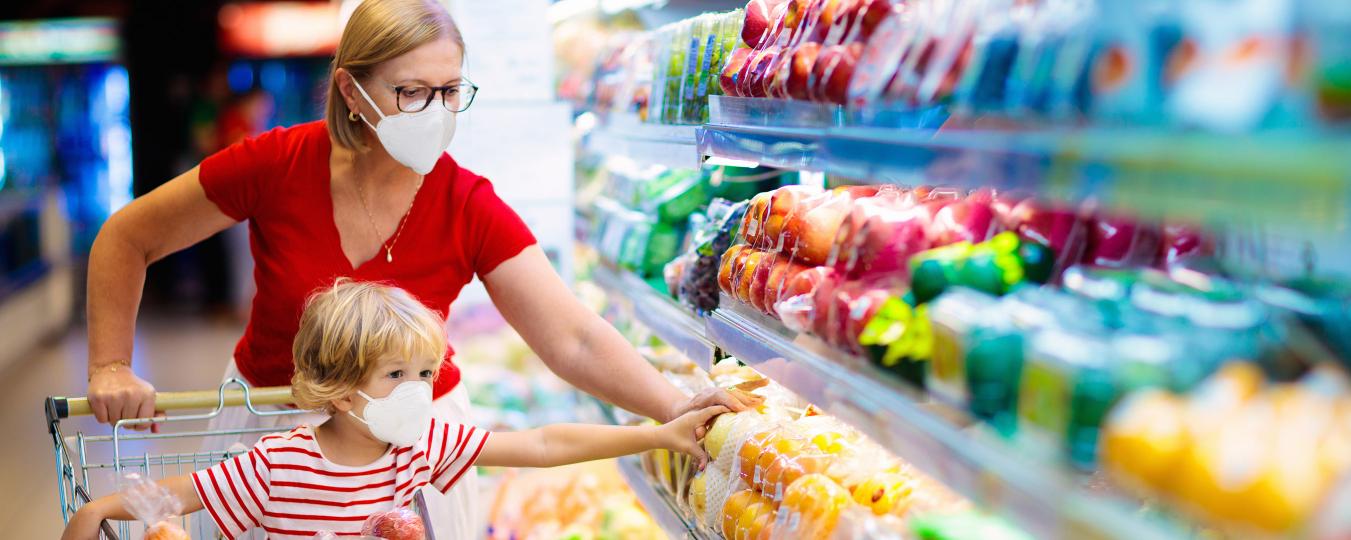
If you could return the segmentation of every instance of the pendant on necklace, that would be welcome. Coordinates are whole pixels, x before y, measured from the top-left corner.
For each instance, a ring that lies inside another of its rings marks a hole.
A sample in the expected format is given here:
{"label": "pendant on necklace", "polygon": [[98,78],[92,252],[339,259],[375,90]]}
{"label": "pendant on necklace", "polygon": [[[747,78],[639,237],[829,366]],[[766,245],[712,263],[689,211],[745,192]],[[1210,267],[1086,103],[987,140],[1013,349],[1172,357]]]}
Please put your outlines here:
{"label": "pendant on necklace", "polygon": [[392,263],[392,251],[388,249],[386,249],[387,255],[386,259],[388,263]]}

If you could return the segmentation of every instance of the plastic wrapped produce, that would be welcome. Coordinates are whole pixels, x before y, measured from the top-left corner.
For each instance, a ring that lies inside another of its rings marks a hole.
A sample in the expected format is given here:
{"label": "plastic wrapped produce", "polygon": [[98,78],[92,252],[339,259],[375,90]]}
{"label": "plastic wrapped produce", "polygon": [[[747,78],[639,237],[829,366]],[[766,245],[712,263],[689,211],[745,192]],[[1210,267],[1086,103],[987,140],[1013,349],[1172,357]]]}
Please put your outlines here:
{"label": "plastic wrapped produce", "polygon": [[362,530],[362,534],[377,537],[386,540],[424,540],[426,535],[424,525],[417,513],[407,508],[400,508],[392,510],[373,514],[365,521]]}
{"label": "plastic wrapped produce", "polygon": [[151,480],[136,473],[129,473],[122,478],[121,496],[124,506],[132,516],[146,525],[146,539],[155,540],[190,540],[190,536],[177,524],[170,520],[182,514],[182,504],[170,491]]}

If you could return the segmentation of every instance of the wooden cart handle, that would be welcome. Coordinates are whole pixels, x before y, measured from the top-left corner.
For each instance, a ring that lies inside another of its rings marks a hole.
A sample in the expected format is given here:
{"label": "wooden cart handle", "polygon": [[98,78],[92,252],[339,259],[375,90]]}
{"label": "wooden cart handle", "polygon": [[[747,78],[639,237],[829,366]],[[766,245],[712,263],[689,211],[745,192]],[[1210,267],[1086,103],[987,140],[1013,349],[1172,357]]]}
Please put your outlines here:
{"label": "wooden cart handle", "polygon": [[[222,392],[218,389],[211,390],[178,392],[156,392],[155,408],[157,412],[163,412],[187,409],[214,409],[220,402]],[[87,397],[55,397],[49,399],[49,414],[58,419],[93,414]],[[289,386],[250,388],[249,401],[255,406],[293,404],[294,400]],[[238,388],[230,388],[224,391],[224,406],[241,406],[245,404],[244,392]]]}

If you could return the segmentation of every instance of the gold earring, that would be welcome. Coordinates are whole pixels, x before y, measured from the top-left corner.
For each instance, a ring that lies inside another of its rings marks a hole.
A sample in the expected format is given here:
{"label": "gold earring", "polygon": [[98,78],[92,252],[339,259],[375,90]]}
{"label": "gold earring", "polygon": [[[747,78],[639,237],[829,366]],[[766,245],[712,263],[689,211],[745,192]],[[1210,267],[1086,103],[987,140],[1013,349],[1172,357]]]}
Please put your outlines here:
{"label": "gold earring", "polygon": [[356,113],[353,111],[349,110],[349,112],[348,117],[349,121],[354,122],[358,121],[358,117]]}

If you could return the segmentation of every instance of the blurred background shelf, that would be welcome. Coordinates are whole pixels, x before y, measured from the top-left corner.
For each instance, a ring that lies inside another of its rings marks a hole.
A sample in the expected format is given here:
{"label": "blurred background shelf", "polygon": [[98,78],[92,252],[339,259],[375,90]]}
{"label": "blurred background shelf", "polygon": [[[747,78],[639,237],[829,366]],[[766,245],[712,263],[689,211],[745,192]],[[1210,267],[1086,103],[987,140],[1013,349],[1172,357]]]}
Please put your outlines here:
{"label": "blurred background shelf", "polygon": [[1142,514],[1136,501],[1106,489],[1098,478],[1076,474],[1060,463],[1040,461],[1022,453],[969,420],[964,413],[929,401],[907,384],[874,367],[864,359],[835,351],[815,338],[791,332],[776,321],[747,310],[725,296],[721,308],[700,319],[663,296],[632,274],[601,264],[595,270],[593,279],[612,295],[624,298],[634,306],[633,315],[662,339],[683,351],[689,348],[702,355],[707,345],[738,359],[832,415],[848,423],[927,474],[981,505],[1017,524],[1037,538],[1055,539],[1110,538],[1137,540],[1186,537],[1179,524],[1166,517]]}
{"label": "blurred background shelf", "polygon": [[634,456],[617,459],[621,474],[633,490],[643,507],[658,525],[666,532],[668,537],[674,539],[703,539],[697,528],[682,517],[680,511],[670,499],[651,482],[643,471],[639,459]]}

